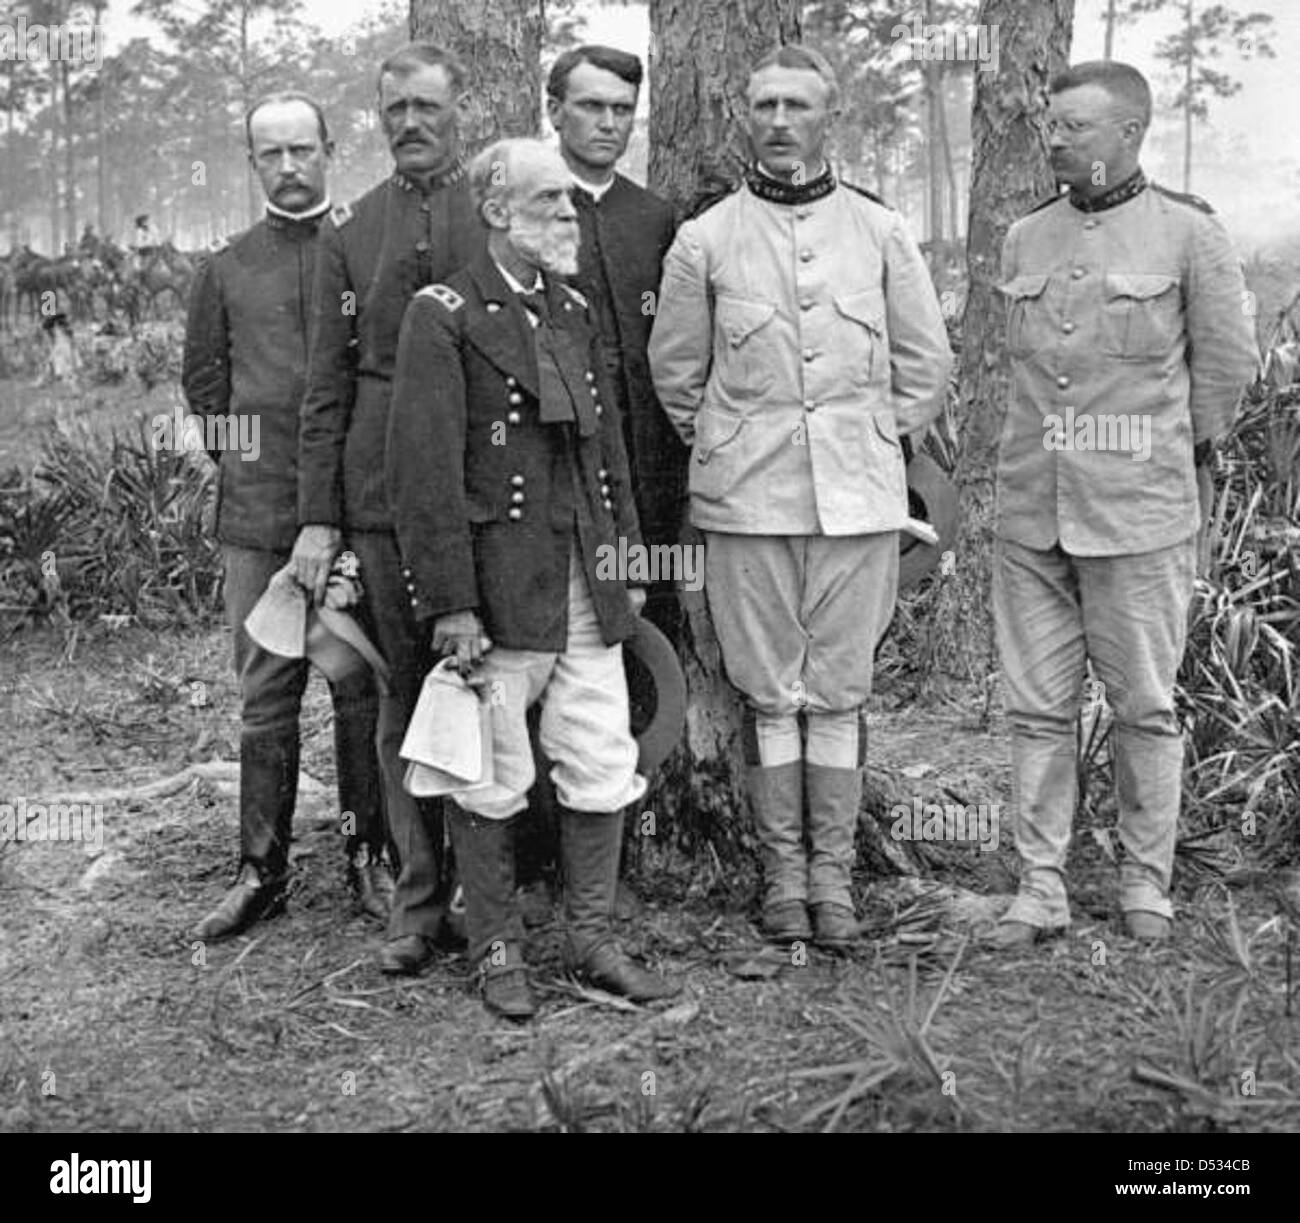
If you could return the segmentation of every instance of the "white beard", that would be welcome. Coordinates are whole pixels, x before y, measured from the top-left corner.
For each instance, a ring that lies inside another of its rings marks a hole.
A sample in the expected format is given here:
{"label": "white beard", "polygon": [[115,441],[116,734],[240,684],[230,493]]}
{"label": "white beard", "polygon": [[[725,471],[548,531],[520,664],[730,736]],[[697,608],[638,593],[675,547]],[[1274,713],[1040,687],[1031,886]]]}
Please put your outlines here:
{"label": "white beard", "polygon": [[575,225],[572,230],[558,229],[554,223],[534,224],[513,217],[510,228],[510,241],[520,253],[550,274],[569,276],[577,274],[579,241]]}

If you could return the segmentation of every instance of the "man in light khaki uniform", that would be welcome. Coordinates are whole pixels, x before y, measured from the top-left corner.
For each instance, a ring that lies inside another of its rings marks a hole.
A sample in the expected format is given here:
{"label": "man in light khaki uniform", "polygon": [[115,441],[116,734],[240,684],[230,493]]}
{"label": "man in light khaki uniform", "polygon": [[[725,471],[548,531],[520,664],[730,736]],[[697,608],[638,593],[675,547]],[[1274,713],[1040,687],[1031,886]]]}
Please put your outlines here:
{"label": "man in light khaki uniform", "polygon": [[1086,657],[1090,658],[1114,712],[1116,778],[1121,845],[1120,901],[1132,936],[1152,940],[1168,937],[1172,916],[1169,892],[1180,798],[1182,742],[1172,700],[1195,575],[1195,538],[1200,518],[1196,470],[1230,426],[1238,396],[1258,360],[1242,274],[1227,234],[1203,201],[1148,184],[1137,161],[1151,111],[1150,90],[1139,72],[1121,63],[1090,63],[1074,67],[1053,81],[1050,124],[1053,168],[1070,193],[1050,200],[1010,228],[1002,255],[1013,385],[998,458],[994,611],[1012,740],[1016,844],[1023,864],[1018,895],[994,936],[1002,946],[1022,945],[1070,921],[1063,871],[1077,796],[1075,722]]}
{"label": "man in light khaki uniform", "polygon": [[[833,73],[822,55],[790,45],[763,59],[749,79],[749,129],[757,160],[741,188],[683,226],[668,255],[648,354],[659,399],[691,451],[689,479],[693,523],[707,534],[706,588],[728,676],[746,697],[749,786],[766,878],[764,930],[779,942],[810,937],[809,906],[821,945],[842,948],[857,930],[849,885],[865,745],[860,711],[870,691],[874,650],[895,609],[899,530],[908,515],[902,435],[922,429],[939,411],[951,362],[943,321],[923,259],[899,216],[868,194],[837,181],[822,156],[838,93]],[[810,856],[805,853],[802,807],[807,786]]]}

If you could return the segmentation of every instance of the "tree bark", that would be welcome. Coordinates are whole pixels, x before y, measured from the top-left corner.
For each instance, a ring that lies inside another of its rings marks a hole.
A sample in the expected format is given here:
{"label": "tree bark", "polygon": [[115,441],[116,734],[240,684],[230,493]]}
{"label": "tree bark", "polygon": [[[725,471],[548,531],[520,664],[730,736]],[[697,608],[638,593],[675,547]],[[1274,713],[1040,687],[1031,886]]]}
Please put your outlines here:
{"label": "tree bark", "polygon": [[468,68],[473,106],[472,117],[462,129],[462,143],[467,153],[475,152],[500,137],[535,136],[540,132],[541,102],[540,58],[543,23],[539,0],[410,0],[410,30],[412,39],[433,41],[454,52]]}
{"label": "tree bark", "polygon": [[76,158],[74,144],[75,126],[73,120],[71,86],[69,67],[67,60],[59,60],[63,99],[62,119],[64,136],[64,162],[66,229],[69,241],[75,243],[77,235],[76,182]]}
{"label": "tree bark", "polygon": [[968,678],[987,680],[995,663],[988,595],[991,572],[991,526],[995,459],[1008,389],[1004,303],[998,289],[1002,243],[1011,224],[1056,190],[1043,129],[1047,81],[1068,63],[1075,0],[982,0],[977,21],[1001,30],[997,72],[976,72],[972,122],[973,169],[971,179],[967,253],[969,289],[963,323],[957,417],[959,446],[956,472],[961,498],[961,528],[952,571],[940,584],[933,616],[935,624],[962,625],[961,631],[942,634],[935,653],[935,665]]}
{"label": "tree bark", "polygon": [[1186,194],[1191,191],[1194,110],[1194,93],[1196,46],[1194,31],[1194,0],[1186,0],[1186,13],[1185,24],[1187,41],[1183,107],[1184,113],[1184,157],[1183,190]]}

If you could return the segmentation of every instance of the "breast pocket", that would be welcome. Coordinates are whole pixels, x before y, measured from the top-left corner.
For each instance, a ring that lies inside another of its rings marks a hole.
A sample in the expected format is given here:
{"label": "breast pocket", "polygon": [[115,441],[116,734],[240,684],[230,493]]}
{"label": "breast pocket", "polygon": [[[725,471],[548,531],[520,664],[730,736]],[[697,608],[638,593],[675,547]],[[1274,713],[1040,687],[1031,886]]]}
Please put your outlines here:
{"label": "breast pocket", "polygon": [[1051,332],[1047,311],[1045,292],[1049,278],[1047,273],[1019,276],[997,288],[1007,298],[1007,350],[1013,358],[1022,359],[1032,356],[1048,343]]}
{"label": "breast pocket", "polygon": [[1182,308],[1179,278],[1166,274],[1113,274],[1105,275],[1101,339],[1101,350],[1106,355],[1124,359],[1139,360],[1163,357],[1174,347],[1182,331]]}
{"label": "breast pocket", "polygon": [[877,370],[884,370],[883,352],[886,342],[884,294],[878,289],[869,289],[849,294],[837,294],[834,298],[835,309],[844,323],[837,331],[836,355],[852,387],[861,388],[868,386]]}
{"label": "breast pocket", "polygon": [[777,310],[772,303],[726,296],[718,296],[715,306],[715,317],[718,334],[714,354],[715,368],[724,390],[731,396],[744,398],[760,395],[771,389],[776,377],[776,365],[770,349],[771,322]]}

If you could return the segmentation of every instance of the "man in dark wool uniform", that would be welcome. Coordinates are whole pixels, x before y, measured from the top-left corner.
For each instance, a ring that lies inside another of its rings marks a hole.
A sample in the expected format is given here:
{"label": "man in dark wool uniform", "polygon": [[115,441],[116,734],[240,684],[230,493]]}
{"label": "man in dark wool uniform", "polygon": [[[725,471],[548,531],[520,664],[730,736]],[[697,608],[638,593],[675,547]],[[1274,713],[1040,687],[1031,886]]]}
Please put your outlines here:
{"label": "man in dark wool uniform", "polygon": [[[319,225],[329,208],[324,179],[331,148],[320,106],[303,94],[271,94],[250,109],[246,122],[250,158],[268,198],[266,216],[206,262],[190,302],[182,381],[191,410],[209,419],[227,415],[257,422],[258,453],[227,449],[213,454],[221,467],[217,531],[223,545],[226,610],[235,641],[235,663],[242,689],[240,796],[241,864],[238,880],[217,908],[195,926],[195,937],[212,940],[232,936],[282,904],[287,876],[287,854],[299,772],[299,712],[308,677],[308,661],[272,655],[250,641],[243,622],[275,573],[286,565],[296,532],[298,411],[306,373],[308,312]],[[378,864],[386,841],[375,751],[377,696],[373,676],[365,670],[332,683],[339,802],[357,821],[347,841],[352,882],[365,911],[387,920],[392,881]]]}
{"label": "man in dark wool uniform", "polygon": [[631,730],[620,643],[630,635],[646,595],[602,574],[601,559],[622,540],[641,545],[617,408],[603,370],[592,366],[593,335],[582,296],[557,279],[575,271],[578,234],[568,172],[558,155],[537,140],[501,140],[476,157],[468,174],[476,208],[488,229],[488,250],[452,278],[417,292],[404,321],[397,360],[385,471],[401,552],[434,653],[448,654],[489,693],[494,780],[488,787],[454,793],[447,813],[465,897],[470,960],[478,966],[485,1004],[497,1013],[523,1020],[536,1011],[522,953],[523,931],[514,890],[514,830],[536,775],[526,720],[528,706],[542,702],[539,737],[558,794],[565,887],[566,960],[570,968],[601,988],[641,1001],[666,996],[677,989],[633,962],[615,940],[612,925],[624,808],[645,793]]}
{"label": "man in dark wool uniform", "polygon": [[380,66],[379,115],[396,162],[396,172],[350,207],[337,209],[323,225],[312,311],[311,367],[302,409],[298,519],[301,530],[293,551],[299,581],[321,599],[332,559],[346,541],[359,560],[370,625],[392,673],[392,693],[381,701],[379,750],[389,822],[400,865],[389,930],[379,963],[385,973],[414,974],[431,958],[446,908],[442,884],[442,802],[409,797],[402,787],[401,740],[429,665],[427,636],[417,635],[415,615],[423,610],[415,600],[411,576],[400,568],[386,492],[383,459],[394,360],[402,314],[415,291],[450,274],[484,241],[468,200],[459,143],[459,122],[469,105],[464,68],[449,54],[432,44],[414,43],[397,52]]}
{"label": "man in dark wool uniform", "polygon": [[[615,171],[632,131],[643,66],[635,55],[602,46],[585,44],[559,55],[547,79],[547,113],[559,137],[561,155],[572,174],[580,234],[579,269],[574,284],[587,298],[605,346],[604,358],[620,411],[640,524],[646,545],[678,544],[683,523],[688,452],[657,400],[646,355],[664,257],[672,241],[675,227],[672,205]],[[676,643],[682,615],[671,579],[651,585],[644,614]]]}

